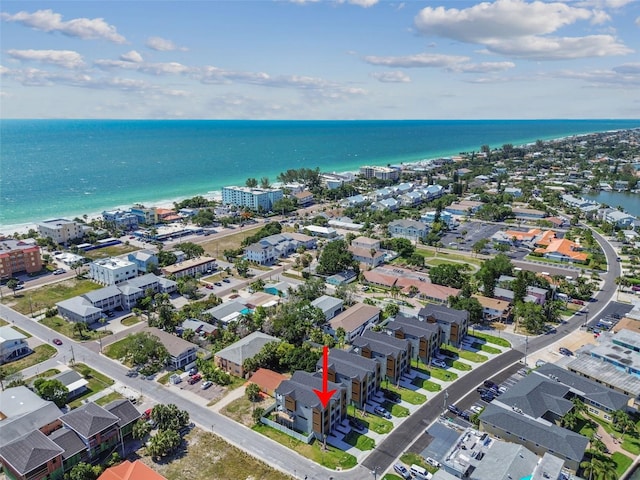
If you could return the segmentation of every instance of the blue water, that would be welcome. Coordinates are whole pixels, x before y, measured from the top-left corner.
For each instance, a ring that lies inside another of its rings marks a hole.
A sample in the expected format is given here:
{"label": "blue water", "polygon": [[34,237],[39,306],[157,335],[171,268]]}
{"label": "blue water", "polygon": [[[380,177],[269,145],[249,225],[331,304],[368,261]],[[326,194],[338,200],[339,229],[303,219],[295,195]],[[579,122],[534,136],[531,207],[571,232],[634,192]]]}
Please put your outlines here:
{"label": "blue water", "polygon": [[516,145],[578,134],[640,127],[640,120],[442,121],[240,121],[0,120],[0,228],[6,231],[12,226],[58,216],[75,216],[139,202],[148,204],[220,190],[225,185],[243,184],[248,177],[276,179],[277,174],[291,168],[319,168],[323,171],[352,171],[363,165],[407,162],[479,150],[481,145],[500,147],[507,142]]}
{"label": "blue water", "polygon": [[632,215],[640,217],[640,194],[627,192],[605,191],[601,191],[596,193],[583,195],[585,198],[595,200],[600,203],[605,204],[612,208],[622,207],[624,211]]}

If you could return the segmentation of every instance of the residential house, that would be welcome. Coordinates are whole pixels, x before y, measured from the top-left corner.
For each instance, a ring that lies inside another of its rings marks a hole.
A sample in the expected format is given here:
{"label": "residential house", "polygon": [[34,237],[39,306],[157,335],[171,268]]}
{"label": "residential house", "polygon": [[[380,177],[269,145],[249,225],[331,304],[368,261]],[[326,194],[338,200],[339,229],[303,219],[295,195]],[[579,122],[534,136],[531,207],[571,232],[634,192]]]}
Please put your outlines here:
{"label": "residential house", "polygon": [[523,194],[522,190],[520,188],[516,187],[507,187],[503,190],[505,194],[511,195],[515,198],[520,198]]}
{"label": "residential house", "polygon": [[43,264],[41,257],[40,247],[36,244],[22,240],[5,239],[0,239],[0,279],[5,279],[12,278],[14,274],[20,272],[33,273],[41,271]]}
{"label": "residential house", "polygon": [[253,357],[260,352],[266,344],[281,341],[277,338],[257,331],[250,334],[238,341],[215,353],[214,360],[217,366],[232,375],[239,377],[244,377],[245,373],[243,366],[244,361]]}
{"label": "residential house", "polygon": [[419,192],[411,191],[413,192],[408,192],[399,196],[398,199],[401,205],[408,207],[413,207],[419,205],[423,200],[423,195]]}
{"label": "residential house", "polygon": [[[437,216],[437,212],[434,210],[430,211],[427,211],[422,214],[420,218],[420,221],[428,225],[432,225],[435,220]],[[440,214],[440,221],[447,225],[448,228],[450,228],[456,223],[452,214],[446,211],[442,211]]]}
{"label": "residential house", "polygon": [[400,219],[389,222],[388,229],[391,236],[396,237],[407,238],[411,240],[415,240],[426,237],[429,231],[429,227],[423,223],[414,220],[406,219]]}
{"label": "residential house", "polygon": [[80,436],[73,430],[66,428],[59,428],[47,436],[51,440],[63,450],[62,455],[63,472],[67,473],[76,465],[81,462],[90,462],[88,449]]}
{"label": "residential house", "polygon": [[321,309],[327,321],[331,320],[333,318],[338,314],[342,312],[344,303],[342,299],[326,295],[322,295],[322,296],[312,301],[311,306]]}
{"label": "residential house", "polygon": [[275,391],[282,381],[286,380],[288,377],[284,375],[265,368],[260,368],[250,376],[250,382],[259,386],[262,392],[272,397],[275,397]]}
{"label": "residential house", "polygon": [[297,201],[298,206],[302,208],[310,206],[314,203],[314,196],[312,192],[306,190],[293,194],[293,196]]}
{"label": "residential house", "polygon": [[255,188],[232,186],[222,188],[222,201],[223,205],[232,205],[249,208],[255,211],[262,211],[267,212],[271,211],[275,202],[283,198],[283,192],[281,189],[269,188]]}
{"label": "residential house", "polygon": [[484,204],[481,202],[466,200],[464,200],[459,202],[455,202],[445,208],[444,211],[445,211],[452,215],[465,216],[474,214]]}
{"label": "residential house", "polygon": [[4,419],[0,423],[0,445],[5,445],[31,431],[40,430],[46,435],[61,427],[59,419],[61,412],[53,402],[44,400],[35,393],[25,386],[9,387],[0,392],[0,418]]}
{"label": "residential house", "polygon": [[177,336],[154,327],[145,327],[142,331],[149,333],[157,337],[167,350],[170,356],[169,364],[169,368],[176,369],[183,369],[183,368],[196,360],[197,345],[187,341]]}
{"label": "residential house", "polygon": [[352,245],[348,247],[348,251],[352,253],[354,260],[369,267],[373,268],[384,263],[386,257],[386,253],[380,250],[361,248]]}
{"label": "residential house", "polygon": [[62,459],[63,449],[39,430],[34,430],[12,438],[0,444],[0,458],[3,470],[9,480],[55,480],[62,479],[64,473]]}
{"label": "residential house", "polygon": [[357,274],[352,270],[344,270],[344,271],[337,273],[326,278],[326,283],[337,287],[338,286],[347,284],[357,280]]}
{"label": "residential house", "polygon": [[565,238],[561,239],[555,239],[550,242],[548,246],[536,248],[534,252],[548,259],[562,262],[577,263],[588,263],[588,254],[581,252],[582,249],[580,245],[572,241]]}
{"label": "residential house", "polygon": [[446,306],[429,304],[419,310],[418,317],[419,320],[440,325],[442,332],[442,343],[459,347],[462,340],[467,334],[469,323],[469,313],[466,311],[453,309]]}
{"label": "residential house", "polygon": [[386,210],[395,211],[399,209],[401,205],[399,201],[394,198],[387,198],[372,203],[370,207],[373,210],[377,210],[382,211]]}
{"label": "residential house", "polygon": [[510,308],[511,301],[498,298],[492,298],[476,294],[471,296],[477,299],[483,308],[483,321],[488,322],[498,321],[503,322],[507,321],[511,312]]}
{"label": "residential house", "polygon": [[346,332],[345,340],[348,344],[357,336],[361,334],[367,327],[376,323],[380,317],[381,309],[377,307],[361,303],[356,304],[332,318],[328,322],[324,327],[325,331],[337,339],[337,331],[341,328]]}
{"label": "residential house", "polygon": [[76,239],[81,239],[84,235],[85,231],[83,225],[77,222],[62,218],[46,220],[37,223],[37,230],[41,237],[50,238],[56,243],[65,245],[69,242]]}
{"label": "residential house", "polygon": [[119,258],[115,257],[96,260],[90,264],[89,276],[93,280],[104,285],[114,285],[136,277],[138,273],[137,263]]}
{"label": "residential house", "polygon": [[267,244],[269,243],[258,242],[245,247],[244,256],[246,260],[257,263],[261,265],[266,265],[274,263],[279,258],[279,252],[274,246]]}
{"label": "residential house", "polygon": [[139,273],[142,274],[149,273],[156,269],[159,265],[158,256],[151,250],[143,249],[128,254],[128,260],[136,265]]}
{"label": "residential house", "polygon": [[633,225],[637,221],[636,217],[625,212],[614,209],[607,209],[603,215],[603,219],[608,222],[619,228],[626,228]]}
{"label": "residential house", "polygon": [[357,194],[346,198],[340,201],[340,205],[345,208],[350,207],[363,205],[368,202],[367,198],[361,194]]}
{"label": "residential house", "polygon": [[546,304],[547,297],[550,292],[546,289],[542,288],[533,286],[528,286],[526,291],[528,296],[534,298],[535,303],[542,305]]}
{"label": "residential house", "polygon": [[203,313],[209,315],[213,321],[219,322],[223,324],[226,324],[236,319],[248,310],[245,304],[236,300],[230,300],[232,301],[227,301],[215,307],[204,311]]}
{"label": "residential house", "polygon": [[181,322],[180,328],[182,333],[187,330],[191,330],[197,335],[201,337],[208,337],[216,334],[218,330],[216,326],[196,319],[188,319]]}
{"label": "residential house", "polygon": [[31,353],[32,351],[28,344],[26,336],[9,325],[0,327],[0,365],[19,359]]}
{"label": "residential house", "polygon": [[345,184],[351,183],[353,180],[350,175],[342,175],[334,173],[324,173],[320,175],[322,183],[330,190],[336,189]]}
{"label": "residential house", "polygon": [[328,238],[329,239],[336,238],[338,235],[337,231],[331,227],[324,227],[313,225],[307,225],[300,228],[300,233],[309,232],[310,235],[316,237]]}
{"label": "residential house", "polygon": [[163,277],[159,277],[152,273],[148,273],[119,284],[117,288],[121,293],[121,303],[123,308],[130,309],[134,308],[138,300],[146,296],[148,291],[152,291],[155,293],[174,293],[177,289],[177,282]]}
{"label": "residential house", "polygon": [[330,227],[346,230],[360,231],[364,228],[363,224],[354,223],[349,217],[342,217],[338,219],[332,219],[327,222]]}
{"label": "residential house", "polygon": [[64,319],[71,322],[82,322],[89,325],[99,321],[103,316],[103,312],[101,308],[95,307],[93,305],[85,296],[78,296],[56,303],[59,315]]}
{"label": "residential house", "polygon": [[136,216],[139,224],[150,225],[156,225],[159,221],[156,207],[150,207],[148,208],[136,203],[130,210],[131,213]]}
{"label": "residential house", "polygon": [[406,339],[412,343],[412,353],[414,358],[418,358],[428,365],[434,356],[442,342],[442,331],[439,325],[432,323],[421,321],[416,317],[409,317],[399,313],[394,319],[386,324],[385,328],[392,333],[395,338]]}
{"label": "residential house", "polygon": [[120,433],[121,439],[125,439],[132,435],[134,425],[141,417],[140,413],[129,399],[117,399],[104,406],[104,409],[119,418],[117,423]]}
{"label": "residential house", "polygon": [[423,196],[423,201],[428,202],[441,197],[444,193],[444,188],[440,185],[430,185],[423,187],[420,191]]}
{"label": "residential house", "polygon": [[189,259],[172,265],[166,266],[162,268],[162,273],[167,276],[173,276],[176,278],[187,276],[195,276],[199,274],[203,274],[217,269],[217,263],[215,258],[205,256]]}
{"label": "residential house", "polygon": [[136,460],[133,462],[126,460],[119,464],[108,468],[98,477],[98,480],[166,480],[165,477],[156,472],[140,460]]}
{"label": "residential house", "polygon": [[[334,348],[329,351],[328,359],[327,372],[328,380],[331,382],[344,385],[347,390],[347,402],[356,406],[357,408],[364,409],[366,404],[380,387],[382,376],[381,364],[375,360],[367,358],[339,349]],[[324,359],[320,358],[316,366],[317,371],[322,372]]]}
{"label": "residential house", "polygon": [[512,211],[516,219],[528,220],[533,219],[542,219],[547,217],[547,213],[544,211],[529,208],[513,207]]}
{"label": "residential house", "polygon": [[330,390],[336,390],[325,407],[315,392],[323,390],[324,386],[322,378],[303,371],[296,371],[291,378],[280,383],[275,392],[276,398],[278,422],[295,431],[312,435],[319,440],[324,440],[347,416],[347,390],[343,385],[327,381],[326,388]]}
{"label": "residential house", "polygon": [[402,375],[409,372],[411,368],[410,360],[413,356],[411,343],[405,339],[399,339],[385,333],[375,332],[371,330],[365,330],[362,335],[353,339],[352,343],[353,347],[352,351],[366,358],[373,359],[381,363],[382,371],[385,379],[395,384],[399,382]]}
{"label": "residential house", "polygon": [[364,249],[375,250],[380,250],[380,240],[363,236],[355,237],[351,242],[351,246]]}
{"label": "residential house", "polygon": [[91,402],[83,405],[61,416],[60,419],[65,428],[71,429],[81,438],[89,453],[89,458],[95,458],[103,452],[110,450],[113,446],[117,445],[120,440],[118,425],[119,418],[103,408]]}
{"label": "residential house", "polygon": [[138,216],[129,211],[118,210],[104,211],[102,213],[103,220],[108,224],[111,224],[117,228],[127,231],[137,229],[139,224]]}
{"label": "residential house", "polygon": [[54,380],[60,381],[68,390],[68,394],[67,399],[70,400],[83,393],[87,390],[88,381],[84,378],[75,370],[67,370],[50,377]]}

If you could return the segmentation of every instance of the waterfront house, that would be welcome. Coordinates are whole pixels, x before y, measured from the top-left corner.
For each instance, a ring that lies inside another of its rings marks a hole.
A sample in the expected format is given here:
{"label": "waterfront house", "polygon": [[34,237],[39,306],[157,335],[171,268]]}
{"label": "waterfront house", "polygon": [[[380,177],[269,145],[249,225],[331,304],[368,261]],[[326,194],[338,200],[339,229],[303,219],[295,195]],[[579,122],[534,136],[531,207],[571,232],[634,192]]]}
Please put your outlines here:
{"label": "waterfront house", "polygon": [[614,209],[606,209],[602,216],[603,220],[608,222],[619,228],[626,228],[633,225],[637,221],[636,217],[625,212]]}
{"label": "waterfront house", "polygon": [[117,228],[128,231],[137,229],[139,224],[138,217],[129,210],[125,211],[117,209],[115,210],[107,211],[103,211],[102,214],[103,219],[106,224],[111,224]]}

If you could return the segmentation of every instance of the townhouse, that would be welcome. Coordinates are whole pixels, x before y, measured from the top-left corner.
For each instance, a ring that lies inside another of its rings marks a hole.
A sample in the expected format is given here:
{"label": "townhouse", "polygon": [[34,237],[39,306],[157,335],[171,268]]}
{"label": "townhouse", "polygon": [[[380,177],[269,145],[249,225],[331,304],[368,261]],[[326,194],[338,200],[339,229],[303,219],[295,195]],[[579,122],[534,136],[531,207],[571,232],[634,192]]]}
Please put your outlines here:
{"label": "townhouse", "polygon": [[319,440],[324,441],[329,434],[346,418],[348,405],[347,396],[347,389],[343,385],[332,382],[327,382],[327,390],[336,390],[324,407],[315,391],[323,391],[323,381],[321,377],[302,371],[296,371],[290,379],[282,381],[275,390],[276,406],[276,414],[278,423],[288,428],[303,434],[309,434]]}
{"label": "townhouse", "polygon": [[350,343],[356,337],[366,330],[368,326],[374,325],[380,318],[381,309],[377,307],[361,303],[356,304],[332,318],[328,322],[324,327],[324,330],[335,338],[337,338],[337,331],[342,328],[345,332],[345,342]]}
{"label": "townhouse", "polygon": [[418,320],[418,317],[410,317],[400,314],[391,321],[386,324],[385,328],[392,333],[395,338],[408,340],[412,345],[412,358],[418,358],[428,365],[437,352],[442,342],[442,331],[439,325]]}
{"label": "townhouse", "polygon": [[[382,376],[382,368],[380,363],[372,359],[367,358],[335,348],[329,351],[327,372],[329,381],[337,384],[341,384],[347,389],[347,402],[356,406],[357,408],[364,409],[366,404],[373,396],[380,387]],[[316,366],[317,372],[322,372],[324,359],[320,358]]]}
{"label": "townhouse", "polygon": [[428,226],[421,222],[408,219],[401,219],[397,220],[394,220],[389,223],[388,228],[389,234],[393,237],[407,238],[411,240],[415,240],[426,237],[430,229]]}
{"label": "townhouse", "polygon": [[402,375],[409,372],[411,368],[410,360],[413,354],[411,343],[407,340],[393,337],[385,333],[375,332],[371,330],[365,330],[363,334],[353,339],[352,344],[352,351],[361,356],[378,361],[381,365],[383,375],[386,380],[394,384],[398,384]]}
{"label": "townhouse", "polygon": [[419,320],[434,324],[438,324],[442,330],[442,334],[441,339],[443,343],[457,347],[459,347],[462,341],[467,334],[469,325],[469,313],[466,311],[453,309],[443,305],[435,305],[429,304],[419,310],[418,317]]}

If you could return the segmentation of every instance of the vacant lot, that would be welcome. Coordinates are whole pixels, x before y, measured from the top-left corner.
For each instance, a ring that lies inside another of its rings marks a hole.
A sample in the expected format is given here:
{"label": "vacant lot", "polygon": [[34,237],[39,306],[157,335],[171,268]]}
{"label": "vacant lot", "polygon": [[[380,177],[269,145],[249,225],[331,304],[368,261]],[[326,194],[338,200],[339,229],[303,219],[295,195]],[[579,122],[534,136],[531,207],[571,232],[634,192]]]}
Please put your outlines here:
{"label": "vacant lot", "polygon": [[246,396],[243,396],[225,406],[225,407],[221,409],[220,413],[248,427],[252,427],[254,423],[252,415],[253,411],[257,408],[261,408],[265,409],[275,401],[270,397],[266,396],[260,402],[250,402]]}
{"label": "vacant lot", "polygon": [[201,243],[201,245],[204,249],[206,254],[215,257],[223,255],[224,250],[233,249],[237,249],[241,247],[241,242],[247,237],[255,234],[264,225],[255,225],[250,227],[242,227],[242,229],[237,228],[235,233],[231,233],[222,237],[216,238],[206,242]]}
{"label": "vacant lot", "polygon": [[213,479],[256,480],[270,480],[291,479],[292,477],[272,468],[265,463],[258,460],[241,450],[231,445],[216,435],[197,429],[195,429],[185,437],[184,450],[173,456],[156,463],[146,454],[144,448],[138,451],[142,461],[169,480],[209,480]]}
{"label": "vacant lot", "polygon": [[126,254],[135,251],[139,250],[141,249],[132,245],[120,244],[121,245],[116,245],[93,250],[84,253],[84,256],[89,258],[93,260],[118,256]]}
{"label": "vacant lot", "polygon": [[18,295],[14,298],[13,296],[5,296],[2,302],[7,304],[17,311],[28,316],[31,312],[37,312],[46,308],[54,307],[56,303],[97,289],[102,288],[102,286],[86,279],[80,279],[72,278],[59,283],[43,286]]}

